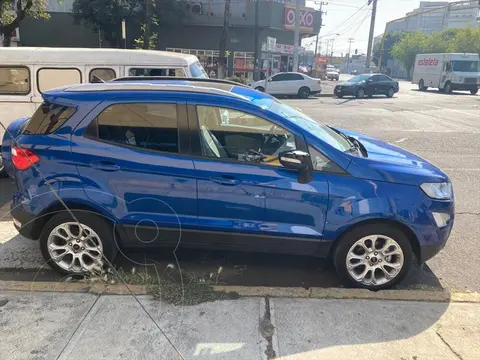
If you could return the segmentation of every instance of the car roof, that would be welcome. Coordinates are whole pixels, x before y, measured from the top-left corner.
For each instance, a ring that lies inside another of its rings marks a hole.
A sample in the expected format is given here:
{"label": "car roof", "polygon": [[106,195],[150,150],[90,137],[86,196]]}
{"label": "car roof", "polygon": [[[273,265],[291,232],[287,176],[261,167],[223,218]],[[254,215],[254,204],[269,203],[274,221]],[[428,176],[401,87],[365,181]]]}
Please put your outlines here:
{"label": "car roof", "polygon": [[43,93],[43,97],[47,99],[59,98],[72,99],[87,94],[89,99],[102,99],[116,97],[120,96],[125,97],[126,91],[130,94],[150,92],[149,97],[154,97],[158,94],[161,96],[167,93],[176,93],[206,95],[212,95],[249,102],[255,99],[273,99],[270,95],[259,92],[249,87],[232,82],[220,80],[208,79],[201,80],[197,79],[177,78],[163,78],[159,79],[138,80],[124,79],[120,79],[103,83],[92,83],[71,85],[49,90]]}

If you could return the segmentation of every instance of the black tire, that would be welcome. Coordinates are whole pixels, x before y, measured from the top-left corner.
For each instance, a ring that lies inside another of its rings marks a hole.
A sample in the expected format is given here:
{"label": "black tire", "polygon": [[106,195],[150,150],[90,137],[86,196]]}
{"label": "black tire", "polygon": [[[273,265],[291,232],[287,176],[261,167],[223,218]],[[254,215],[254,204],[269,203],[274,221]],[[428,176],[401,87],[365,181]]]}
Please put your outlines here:
{"label": "black tire", "polygon": [[342,99],[344,96],[345,95],[335,95],[340,99]]}
{"label": "black tire", "polygon": [[424,81],[422,78],[419,82],[418,87],[420,92],[421,91],[425,91],[429,88],[424,85]]}
{"label": "black tire", "polygon": [[265,91],[264,87],[260,86],[258,87],[257,87],[254,89],[261,92],[265,92]]}
{"label": "black tire", "polygon": [[386,95],[388,99],[389,98],[393,98],[393,97],[395,93],[395,90],[392,86],[388,91]]}
{"label": "black tire", "polygon": [[477,88],[478,89],[474,89],[470,90],[471,95],[476,95],[478,93],[479,89]]}
{"label": "black tire", "polygon": [[445,83],[444,92],[447,94],[451,94],[453,90],[452,91],[451,81],[450,83],[449,81]]}
{"label": "black tire", "polygon": [[307,99],[310,95],[310,89],[307,87],[303,87],[299,89],[298,93],[298,97],[302,99]]}
{"label": "black tire", "polygon": [[370,94],[369,93],[368,98],[372,99],[370,98],[373,98],[373,96],[374,95]]}
{"label": "black tire", "polygon": [[363,99],[365,96],[365,90],[362,88],[360,88],[356,91],[355,96],[358,99]]}
{"label": "black tire", "polygon": [[[96,232],[102,242],[103,250],[103,255],[111,263],[113,262],[117,254],[118,250],[117,244],[115,242],[113,226],[110,221],[99,215],[88,211],[74,210],[72,212],[79,222],[89,227]],[[39,241],[40,243],[40,249],[44,259],[49,265],[53,269],[59,273],[63,274],[78,275],[86,272],[80,272],[68,271],[57,265],[52,259],[47,248],[47,243],[49,235],[57,226],[67,222],[74,222],[70,213],[66,211],[61,212],[56,214],[51,218],[47,222],[42,229]],[[107,265],[104,259],[103,261],[104,265]]]}
{"label": "black tire", "polygon": [[[408,238],[402,231],[394,226],[383,224],[370,224],[366,225],[361,225],[344,234],[337,242],[333,254],[333,259],[336,270],[343,283],[355,287],[363,288],[376,291],[393,287],[402,281],[411,269],[413,256],[412,247]],[[392,279],[385,283],[380,285],[370,284],[365,284],[354,279],[347,270],[347,255],[353,245],[359,240],[370,235],[383,235],[395,240],[402,250],[404,259],[403,266],[398,274]]]}

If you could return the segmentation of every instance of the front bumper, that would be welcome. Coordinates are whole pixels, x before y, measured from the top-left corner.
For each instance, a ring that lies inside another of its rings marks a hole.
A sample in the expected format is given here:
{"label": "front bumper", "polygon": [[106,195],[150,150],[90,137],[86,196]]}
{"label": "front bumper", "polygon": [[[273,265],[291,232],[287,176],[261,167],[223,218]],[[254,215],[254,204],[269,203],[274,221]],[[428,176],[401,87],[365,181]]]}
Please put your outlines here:
{"label": "front bumper", "polygon": [[354,95],[356,91],[356,87],[335,87],[334,92],[335,95],[339,95],[343,96],[348,95]]}

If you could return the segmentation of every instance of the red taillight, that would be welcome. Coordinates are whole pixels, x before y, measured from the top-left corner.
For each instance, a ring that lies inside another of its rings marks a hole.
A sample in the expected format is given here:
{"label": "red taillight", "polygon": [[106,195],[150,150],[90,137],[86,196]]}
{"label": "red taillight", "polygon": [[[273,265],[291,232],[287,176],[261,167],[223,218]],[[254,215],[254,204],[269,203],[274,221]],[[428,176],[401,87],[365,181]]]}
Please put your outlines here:
{"label": "red taillight", "polygon": [[32,151],[28,149],[23,149],[14,146],[11,150],[12,158],[12,163],[16,169],[21,171],[26,170],[32,166],[40,161],[40,158]]}

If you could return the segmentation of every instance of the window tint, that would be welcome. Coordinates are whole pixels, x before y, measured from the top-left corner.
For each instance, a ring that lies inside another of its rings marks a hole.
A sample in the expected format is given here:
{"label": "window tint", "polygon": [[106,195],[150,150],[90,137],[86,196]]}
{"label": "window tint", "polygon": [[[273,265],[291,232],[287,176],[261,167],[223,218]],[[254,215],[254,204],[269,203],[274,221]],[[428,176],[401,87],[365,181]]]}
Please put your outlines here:
{"label": "window tint", "polygon": [[384,75],[379,75],[379,81],[392,81],[392,79]]}
{"label": "window tint", "polygon": [[129,70],[129,76],[162,76],[181,77],[185,77],[185,73],[183,69],[181,68],[132,68],[130,69]]}
{"label": "window tint", "polygon": [[95,82],[95,78],[93,77],[96,77],[104,81],[108,81],[113,79],[116,78],[116,74],[114,69],[109,68],[96,68],[92,70],[91,70],[89,74],[89,81],[90,83]]}
{"label": "window tint", "polygon": [[175,104],[141,103],[133,103],[129,104],[115,104],[105,109],[89,127],[87,130],[86,135],[97,138],[101,140],[132,146],[144,149],[174,153],[179,153],[178,140],[177,113]]}
{"label": "window tint", "polygon": [[62,126],[73,114],[75,112],[75,108],[60,105],[47,102],[44,102],[36,111],[28,123],[28,124],[23,133],[26,134],[35,134],[42,135],[52,133]]}
{"label": "window tint", "polygon": [[13,66],[11,67],[0,67],[0,94],[24,95],[30,93],[30,73],[28,68],[24,67],[17,67]]}
{"label": "window tint", "polygon": [[378,82],[380,81],[380,77],[377,75],[373,76],[372,75],[371,80],[374,82]]}
{"label": "window tint", "polygon": [[51,68],[40,68],[37,73],[37,82],[38,90],[42,93],[47,90],[67,85],[78,84],[82,82],[81,73],[79,69],[73,68],[66,68],[62,69],[58,68],[55,69]]}
{"label": "window tint", "polygon": [[304,77],[302,75],[298,74],[287,74],[287,80],[290,80],[294,81],[299,80],[304,80]]}
{"label": "window tint", "polygon": [[344,171],[319,151],[313,147],[309,145],[309,151],[314,170],[319,171],[333,173],[344,173]]}
{"label": "window tint", "polygon": [[200,135],[202,147],[202,153],[204,157],[235,160],[243,162],[281,166],[278,160],[280,152],[296,149],[295,136],[288,131],[264,119],[249,114],[234,110],[222,108],[203,106],[197,106],[197,111],[200,128]]}
{"label": "window tint", "polygon": [[275,75],[272,79],[272,81],[283,81],[287,80],[287,74],[279,74]]}

